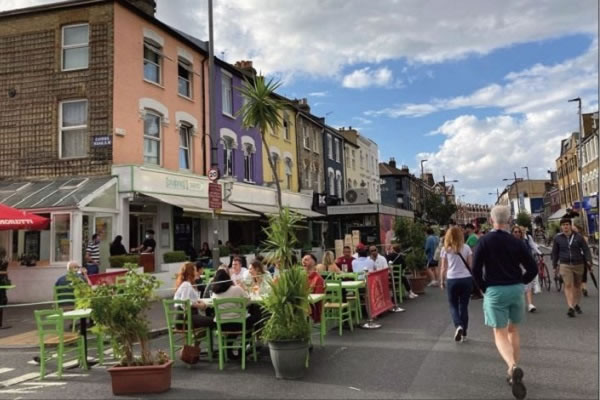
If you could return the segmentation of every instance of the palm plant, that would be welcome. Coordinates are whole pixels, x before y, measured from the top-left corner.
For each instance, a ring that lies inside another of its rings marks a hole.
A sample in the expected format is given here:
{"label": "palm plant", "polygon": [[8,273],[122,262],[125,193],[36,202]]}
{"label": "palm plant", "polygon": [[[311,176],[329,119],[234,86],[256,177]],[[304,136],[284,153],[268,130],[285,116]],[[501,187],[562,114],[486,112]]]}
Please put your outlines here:
{"label": "palm plant", "polygon": [[281,208],[279,214],[274,216],[269,216],[269,225],[263,230],[266,236],[264,243],[264,250],[268,252],[270,261],[279,263],[282,270],[288,269],[293,266],[293,249],[298,241],[296,237],[295,230],[300,228],[299,222],[303,219],[301,216],[291,211],[287,208]]}
{"label": "palm plant", "polygon": [[267,142],[265,136],[268,129],[275,131],[281,126],[280,112],[282,111],[284,104],[273,95],[276,89],[281,86],[281,82],[271,79],[266,82],[264,76],[257,76],[251,81],[245,79],[242,87],[237,89],[241,94],[245,100],[243,105],[238,114],[242,119],[242,126],[246,129],[257,127],[260,132],[263,144],[267,153],[267,157],[275,182],[277,194],[277,203],[280,211],[282,207],[282,199],[281,190],[278,173]]}

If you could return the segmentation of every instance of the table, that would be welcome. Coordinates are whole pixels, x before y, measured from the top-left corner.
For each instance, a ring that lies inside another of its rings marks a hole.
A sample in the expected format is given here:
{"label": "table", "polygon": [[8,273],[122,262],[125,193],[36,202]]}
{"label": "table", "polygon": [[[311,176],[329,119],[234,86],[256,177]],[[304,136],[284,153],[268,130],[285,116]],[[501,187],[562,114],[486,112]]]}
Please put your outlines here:
{"label": "table", "polygon": [[342,283],[341,284],[342,289],[355,289],[364,288],[365,286],[365,281],[361,280],[359,281],[351,281],[331,282],[326,282],[326,286],[327,285],[331,286],[338,283]]}
{"label": "table", "polygon": [[[324,300],[326,294],[309,294],[308,300],[310,304],[314,304]],[[262,295],[251,295],[249,300],[249,304],[259,304],[265,301]],[[201,300],[208,308],[213,307],[213,298],[202,298]]]}
{"label": "table", "polygon": [[[80,333],[84,339],[84,354],[89,367],[91,365],[88,359],[87,330],[87,318],[91,317],[92,310],[88,308],[85,309],[77,309],[69,311],[63,313],[63,319],[72,320],[74,321],[78,319],[80,320]],[[53,315],[48,318],[54,317]]]}
{"label": "table", "polygon": [[[3,308],[0,308],[0,329],[8,329],[12,327],[10,326],[3,326]],[[0,285],[0,290],[6,290],[13,289],[17,286],[15,285]],[[3,304],[0,304],[0,306],[3,306]]]}

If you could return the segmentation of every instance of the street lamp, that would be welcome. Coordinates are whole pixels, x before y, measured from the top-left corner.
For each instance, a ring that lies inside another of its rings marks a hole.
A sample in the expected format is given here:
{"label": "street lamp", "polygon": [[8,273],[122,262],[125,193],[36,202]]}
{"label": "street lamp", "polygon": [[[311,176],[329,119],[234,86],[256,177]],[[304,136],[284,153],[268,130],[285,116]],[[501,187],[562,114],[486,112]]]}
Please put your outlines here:
{"label": "street lamp", "polygon": [[424,174],[423,163],[429,161],[426,159],[420,161],[421,171],[421,192],[422,199],[421,197],[422,202],[423,214],[423,219],[425,216],[426,210],[426,206],[424,190],[424,183],[425,185],[424,178]]}
{"label": "street lamp", "polygon": [[527,180],[531,179],[529,177],[529,173],[528,166],[524,166],[524,167],[521,168],[526,170],[526,172]]}
{"label": "street lamp", "polygon": [[[512,181],[514,180],[516,190],[517,204],[517,215],[520,211],[520,202],[518,185],[518,181],[523,179],[521,178],[517,178],[516,173],[515,171],[514,174],[514,178],[504,178],[503,181]],[[510,190],[509,192],[509,204],[510,202]]]}
{"label": "street lamp", "polygon": [[447,198],[446,183],[453,183],[460,182],[457,180],[446,180],[445,176],[443,176],[443,181],[444,199],[444,204],[447,204]]}
{"label": "street lamp", "polygon": [[581,214],[583,221],[583,225],[585,233],[588,233],[587,219],[583,205],[583,178],[582,169],[583,165],[582,148],[583,135],[584,135],[582,123],[582,104],[581,99],[582,98],[578,97],[573,99],[568,100],[568,102],[578,102],[579,131],[578,140],[578,151],[577,156],[578,160],[579,184],[579,191]]}

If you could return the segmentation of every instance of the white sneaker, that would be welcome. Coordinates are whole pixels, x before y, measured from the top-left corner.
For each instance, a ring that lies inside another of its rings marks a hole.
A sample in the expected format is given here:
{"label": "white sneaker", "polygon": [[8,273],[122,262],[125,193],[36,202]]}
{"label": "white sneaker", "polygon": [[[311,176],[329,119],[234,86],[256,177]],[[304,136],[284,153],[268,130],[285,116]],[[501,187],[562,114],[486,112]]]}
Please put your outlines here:
{"label": "white sneaker", "polygon": [[536,312],[537,309],[536,308],[533,304],[529,304],[528,307],[528,312],[532,313]]}
{"label": "white sneaker", "polygon": [[463,337],[463,328],[460,326],[459,325],[456,329],[454,337],[454,340],[457,342],[461,341],[461,340]]}
{"label": "white sneaker", "polygon": [[427,286],[430,287],[435,287],[439,286],[439,282],[436,280],[431,281]]}
{"label": "white sneaker", "polygon": [[467,336],[465,335],[463,335],[461,339],[461,342],[467,342]]}
{"label": "white sneaker", "polygon": [[414,299],[420,296],[417,295],[417,294],[412,291],[410,291],[408,295],[409,300],[410,299]]}

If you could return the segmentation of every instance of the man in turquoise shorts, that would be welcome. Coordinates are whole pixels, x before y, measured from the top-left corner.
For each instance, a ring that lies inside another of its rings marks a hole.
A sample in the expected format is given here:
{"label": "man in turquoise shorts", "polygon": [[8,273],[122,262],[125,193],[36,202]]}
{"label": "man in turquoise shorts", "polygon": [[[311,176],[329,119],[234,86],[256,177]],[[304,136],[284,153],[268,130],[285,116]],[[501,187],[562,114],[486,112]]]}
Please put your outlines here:
{"label": "man in turquoise shorts", "polygon": [[[491,211],[491,216],[494,227],[492,231],[480,239],[474,251],[473,264],[473,277],[485,294],[483,303],[485,324],[493,328],[496,347],[509,368],[507,380],[512,387],[513,396],[520,400],[525,398],[527,392],[523,380],[524,372],[518,365],[520,357],[520,342],[518,325],[522,320],[525,313],[524,293],[524,285],[532,281],[537,274],[537,266],[525,243],[516,239],[507,231],[510,218],[510,209],[505,206],[495,206]],[[525,268],[525,273],[522,272],[521,265]]]}

